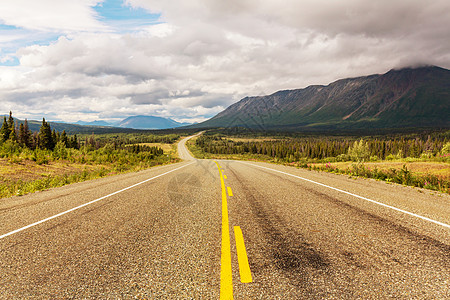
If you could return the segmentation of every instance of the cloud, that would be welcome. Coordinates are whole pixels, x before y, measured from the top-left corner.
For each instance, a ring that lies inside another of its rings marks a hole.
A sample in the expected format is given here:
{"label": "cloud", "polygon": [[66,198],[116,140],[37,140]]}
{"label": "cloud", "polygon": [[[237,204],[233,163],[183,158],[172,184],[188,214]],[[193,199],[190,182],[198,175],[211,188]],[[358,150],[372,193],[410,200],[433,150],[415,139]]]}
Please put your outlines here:
{"label": "cloud", "polygon": [[15,0],[13,1],[2,1],[0,4],[0,19],[6,24],[29,29],[40,30],[48,30],[68,32],[79,31],[92,31],[104,30],[107,28],[97,20],[97,16],[92,7],[102,0],[79,0],[75,1],[69,0],[41,0],[37,1],[29,0]]}
{"label": "cloud", "polygon": [[[29,19],[24,17],[31,13],[33,5],[22,0],[10,5],[0,4],[0,17],[5,23],[31,29],[65,31],[59,38],[46,44],[21,45],[15,53],[21,65],[14,67],[0,67],[0,110],[42,114],[53,109],[60,119],[75,121],[80,119],[93,120],[97,118],[115,119],[137,114],[153,114],[181,120],[202,120],[215,114],[245,96],[267,94],[283,89],[301,88],[311,84],[327,84],[337,79],[385,72],[392,68],[418,64],[432,64],[450,68],[450,41],[448,37],[450,2],[438,0],[427,3],[419,0],[377,1],[340,1],[310,0],[306,1],[232,0],[193,0],[187,1],[127,0],[124,4],[161,15],[161,24],[152,25],[144,24],[133,32],[124,33],[114,30],[102,23],[92,8],[101,1],[62,1],[51,10],[53,0],[40,0],[41,8],[35,8],[36,16]],[[19,7],[25,7],[23,14],[15,18]],[[8,43],[21,37],[12,37],[4,41]]]}
{"label": "cloud", "polygon": [[[374,1],[349,0],[345,1],[311,0],[301,1],[287,0],[282,3],[270,0],[220,0],[214,1],[202,0],[180,1],[136,0],[128,0],[129,4],[156,12],[160,12],[163,19],[186,32],[196,27],[196,32],[211,31],[218,37],[227,37],[240,46],[233,52],[248,57],[247,62],[256,61],[261,64],[262,54],[269,56],[267,60],[276,63],[288,59],[302,64],[314,58],[314,64],[321,65],[320,56],[314,55],[313,51],[329,56],[330,60],[339,59],[339,65],[354,70],[352,59],[356,53],[362,62],[366,58],[371,62],[375,60],[382,61],[386,53],[393,53],[387,57],[393,57],[378,67],[372,67],[373,72],[389,68],[408,60],[407,57],[421,57],[445,67],[449,66],[448,56],[450,45],[450,41],[447,37],[450,17],[450,3],[445,0],[439,0],[427,3],[420,0]],[[360,74],[365,74],[364,65]],[[259,56],[255,51],[262,52]]]}

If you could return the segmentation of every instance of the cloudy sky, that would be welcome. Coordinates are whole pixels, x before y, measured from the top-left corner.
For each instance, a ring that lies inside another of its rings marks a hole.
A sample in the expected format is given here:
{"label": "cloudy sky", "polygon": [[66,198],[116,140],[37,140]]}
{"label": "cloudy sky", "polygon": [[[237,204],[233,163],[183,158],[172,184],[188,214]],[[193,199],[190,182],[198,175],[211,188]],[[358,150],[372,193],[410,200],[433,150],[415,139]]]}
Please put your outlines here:
{"label": "cloudy sky", "polygon": [[177,0],[1,0],[0,5],[0,114],[12,111],[16,117],[69,122],[102,120],[115,121],[134,115],[152,115],[172,118],[178,121],[196,122],[207,119],[245,96],[269,94],[282,89],[302,88],[312,84],[327,84],[337,79],[386,72],[393,68],[430,64],[450,68],[450,1],[446,0]]}

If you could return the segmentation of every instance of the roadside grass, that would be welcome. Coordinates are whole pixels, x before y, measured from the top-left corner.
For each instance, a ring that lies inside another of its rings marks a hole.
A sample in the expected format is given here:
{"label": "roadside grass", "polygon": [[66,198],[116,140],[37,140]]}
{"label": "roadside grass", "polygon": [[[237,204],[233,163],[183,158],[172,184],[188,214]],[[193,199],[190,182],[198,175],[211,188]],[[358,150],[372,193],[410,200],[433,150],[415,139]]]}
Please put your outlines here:
{"label": "roadside grass", "polygon": [[[389,171],[393,169],[397,170],[401,170],[405,167],[410,171],[415,174],[421,175],[425,175],[430,174],[430,175],[439,176],[446,180],[450,180],[450,164],[446,163],[429,161],[417,161],[411,162],[406,159],[402,160],[390,161],[364,162],[364,166],[369,170],[377,168],[381,171]],[[318,163],[313,165],[320,167],[332,167],[342,169],[351,169],[356,162],[328,162],[326,163]]]}
{"label": "roadside grass", "polygon": [[65,153],[62,159],[60,154],[56,155],[51,151],[44,151],[38,149],[34,151],[27,149],[8,157],[0,158],[0,198],[25,195],[26,194],[74,183],[122,173],[138,171],[165,164],[174,163],[180,161],[177,157],[174,149],[173,144],[164,144],[158,143],[158,146],[166,150],[163,155],[154,155],[146,152],[134,153],[124,150],[116,150],[112,149],[108,146],[95,150],[88,151],[83,148],[79,150],[73,149],[64,149]]}
{"label": "roadside grass", "polygon": [[[427,189],[450,194],[450,177],[447,171],[442,175],[436,173],[446,169],[436,169],[440,171],[438,172],[426,172],[415,172],[410,170],[404,162],[400,168],[398,164],[390,168],[383,167],[383,162],[380,162],[381,167],[377,166],[377,163],[371,163],[369,166],[362,162],[358,163],[353,163],[345,168],[340,168],[331,163],[321,164],[304,164],[296,166],[311,170],[324,171],[339,174],[343,174],[358,177],[370,178],[383,181]],[[426,161],[424,164],[429,165]],[[419,161],[417,164],[421,164]]]}
{"label": "roadside grass", "polygon": [[[137,143],[136,145],[152,147],[156,147],[161,148],[164,152],[164,154],[176,154],[176,150],[174,153],[174,149],[173,146],[177,144],[176,143],[172,144],[158,143]],[[127,145],[130,146],[132,145]]]}
{"label": "roadside grass", "polygon": [[339,162],[335,162],[334,158],[320,160],[310,159],[304,159],[300,161],[288,161],[264,155],[244,153],[245,154],[215,154],[204,152],[200,147],[195,144],[195,138],[187,141],[187,147],[197,159],[224,159],[254,161],[267,162],[300,168],[304,168],[308,170],[322,171],[339,174],[348,175],[352,177],[361,177],[416,187],[437,191],[450,194],[450,164],[448,160],[442,161],[436,161],[426,158],[410,158],[391,160],[382,160],[367,162],[355,162],[351,161]]}

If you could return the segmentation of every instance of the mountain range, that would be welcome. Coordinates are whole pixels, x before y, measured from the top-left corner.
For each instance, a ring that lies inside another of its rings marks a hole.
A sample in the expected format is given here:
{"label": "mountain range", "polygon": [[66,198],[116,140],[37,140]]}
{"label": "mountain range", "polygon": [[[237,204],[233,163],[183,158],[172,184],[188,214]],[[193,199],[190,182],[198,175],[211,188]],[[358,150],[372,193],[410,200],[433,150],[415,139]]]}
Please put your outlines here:
{"label": "mountain range", "polygon": [[279,91],[268,96],[246,97],[226,109],[207,121],[190,126],[197,128],[230,127],[244,127],[262,130],[270,129],[301,130],[337,130],[346,129],[427,127],[440,128],[450,128],[450,70],[434,66],[423,67],[392,70],[387,73],[354,78],[342,79],[327,85],[314,85],[301,89]]}
{"label": "mountain range", "polygon": [[[110,123],[100,120],[89,122],[79,121],[75,123],[53,122],[48,122],[52,128],[60,132],[64,130],[69,134],[88,133],[121,133],[137,132],[141,130],[170,129],[182,126],[189,125],[189,123],[180,123],[171,119],[152,116],[131,116],[117,123]],[[42,124],[42,120],[28,120],[29,129],[34,132],[39,130]],[[25,121],[14,118],[17,126]],[[3,122],[3,117],[0,121],[0,126]],[[5,117],[9,118],[6,114]]]}
{"label": "mountain range", "polygon": [[168,118],[159,117],[153,116],[133,116],[127,118],[115,125],[122,128],[145,129],[162,129],[175,128],[183,126],[190,125],[190,123],[181,123]]}
{"label": "mountain range", "polygon": [[[85,122],[79,121],[74,124],[50,122],[51,127],[59,131],[65,130],[69,133],[100,133],[129,132],[145,129],[166,129],[171,128],[190,129],[246,127],[256,130],[303,131],[353,130],[419,128],[450,128],[450,70],[434,66],[392,70],[386,73],[361,77],[342,79],[326,85],[314,85],[299,89],[278,91],[268,96],[246,97],[233,104],[212,118],[201,123],[190,125],[166,118],[151,116],[133,116],[113,124],[103,121]],[[30,130],[35,131],[39,130],[42,121],[28,121]]]}
{"label": "mountain range", "polygon": [[146,116],[141,115],[137,116],[132,116],[125,119],[119,122],[115,123],[110,123],[101,120],[97,120],[92,122],[88,122],[80,121],[73,123],[78,125],[99,126],[104,126],[125,128],[140,129],[163,129],[174,128],[183,126],[190,125],[190,123],[181,123],[173,120],[169,118],[158,117],[154,116]]}
{"label": "mountain range", "polygon": [[80,121],[78,121],[74,123],[73,124],[85,126],[115,126],[111,123],[109,123],[105,121],[99,120],[89,122],[78,120]]}

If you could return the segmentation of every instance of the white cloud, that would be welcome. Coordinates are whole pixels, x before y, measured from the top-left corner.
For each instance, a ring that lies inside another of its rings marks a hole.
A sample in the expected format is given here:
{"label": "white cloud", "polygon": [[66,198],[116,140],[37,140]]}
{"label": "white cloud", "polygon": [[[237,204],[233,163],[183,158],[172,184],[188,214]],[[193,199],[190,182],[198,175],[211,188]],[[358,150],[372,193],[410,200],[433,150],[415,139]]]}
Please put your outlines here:
{"label": "white cloud", "polygon": [[159,23],[161,24],[157,24],[150,26],[148,26],[141,29],[145,32],[143,32],[143,37],[145,33],[150,35],[153,36],[161,38],[167,37],[173,34],[177,27],[174,26],[166,23]]}
{"label": "white cloud", "polygon": [[[17,26],[36,29],[66,30],[71,32],[48,45],[36,45],[21,47],[16,53],[20,60],[20,67],[0,67],[0,87],[0,111],[14,111],[32,114],[42,114],[53,109],[56,118],[72,121],[100,118],[113,119],[138,114],[153,114],[185,121],[189,119],[197,121],[213,115],[244,96],[266,94],[282,89],[300,88],[312,84],[326,84],[339,78],[385,72],[391,68],[420,63],[430,63],[450,68],[450,41],[448,37],[450,2],[437,0],[429,3],[414,0],[384,1],[300,1],[288,0],[283,2],[264,0],[218,1],[196,0],[185,1],[127,0],[128,4],[161,14],[165,23],[142,27],[139,32],[124,34],[106,32],[91,8],[97,1],[63,1],[55,7],[55,12],[65,9],[66,22],[57,17],[43,21],[44,17],[53,14],[49,8],[50,0],[43,1],[35,19],[15,18],[12,9],[26,5],[22,0],[16,2],[4,13],[0,4],[0,18]],[[87,22],[74,21],[78,18]]]}
{"label": "white cloud", "polygon": [[49,30],[61,32],[86,31],[92,31],[105,30],[106,26],[102,25],[96,18],[97,16],[92,7],[104,0],[41,0],[37,1],[33,0],[15,0],[13,1],[4,1],[0,2],[0,19],[5,24],[29,29],[40,30]]}

